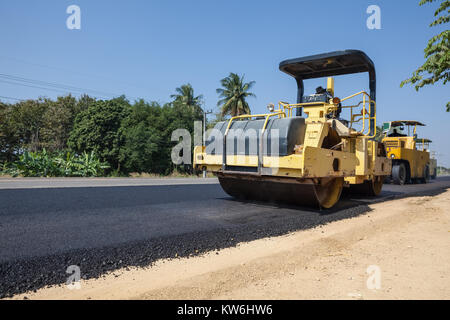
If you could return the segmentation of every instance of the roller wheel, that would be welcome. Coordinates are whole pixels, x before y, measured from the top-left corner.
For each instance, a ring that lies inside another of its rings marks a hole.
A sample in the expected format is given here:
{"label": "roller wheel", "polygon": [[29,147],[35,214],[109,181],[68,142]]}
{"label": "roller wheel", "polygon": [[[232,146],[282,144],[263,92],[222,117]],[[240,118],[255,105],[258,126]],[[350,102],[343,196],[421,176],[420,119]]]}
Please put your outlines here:
{"label": "roller wheel", "polygon": [[336,178],[326,182],[322,179],[323,184],[317,185],[314,186],[317,199],[320,207],[323,208],[328,209],[334,206],[339,200],[341,196],[343,188],[344,180],[343,178]]}
{"label": "roller wheel", "polygon": [[224,175],[219,177],[219,182],[226,193],[235,198],[245,200],[251,200],[308,206],[323,208],[327,209],[332,207],[339,201],[342,191],[344,182],[344,178],[336,178],[320,179],[319,183],[315,184],[309,183],[303,183],[290,179],[285,181],[272,181],[264,179],[256,179]]}
{"label": "roller wheel", "polygon": [[406,167],[404,163],[397,163],[399,164],[395,164],[392,169],[392,175],[393,183],[397,185],[402,185],[406,184],[407,176],[407,172]]}
{"label": "roller wheel", "polygon": [[435,168],[432,177],[431,175],[431,179],[435,180],[437,176],[437,169]]}
{"label": "roller wheel", "polygon": [[361,184],[351,185],[349,190],[350,194],[355,194],[365,196],[378,196],[381,192],[383,184],[385,180],[385,176],[375,176],[372,180],[368,180],[364,181],[365,182]]}
{"label": "roller wheel", "polygon": [[423,177],[419,180],[424,184],[425,184],[429,182],[430,180],[430,170],[428,165],[427,164],[424,168]]}
{"label": "roller wheel", "polygon": [[381,193],[383,185],[385,178],[384,176],[376,176],[370,181],[369,188],[369,195],[373,196],[377,196]]}

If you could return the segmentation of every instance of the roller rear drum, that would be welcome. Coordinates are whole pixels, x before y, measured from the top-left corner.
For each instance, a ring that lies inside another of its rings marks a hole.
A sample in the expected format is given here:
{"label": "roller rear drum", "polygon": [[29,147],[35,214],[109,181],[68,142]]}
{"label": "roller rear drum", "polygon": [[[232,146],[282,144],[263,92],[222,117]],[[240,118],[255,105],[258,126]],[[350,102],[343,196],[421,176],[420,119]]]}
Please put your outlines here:
{"label": "roller rear drum", "polygon": [[339,201],[343,187],[343,178],[329,178],[319,179],[319,183],[314,183],[310,180],[301,182],[295,179],[287,179],[269,180],[251,176],[247,177],[243,176],[239,177],[220,174],[219,179],[220,183],[225,192],[238,199],[290,204],[323,208],[327,209],[332,207]]}

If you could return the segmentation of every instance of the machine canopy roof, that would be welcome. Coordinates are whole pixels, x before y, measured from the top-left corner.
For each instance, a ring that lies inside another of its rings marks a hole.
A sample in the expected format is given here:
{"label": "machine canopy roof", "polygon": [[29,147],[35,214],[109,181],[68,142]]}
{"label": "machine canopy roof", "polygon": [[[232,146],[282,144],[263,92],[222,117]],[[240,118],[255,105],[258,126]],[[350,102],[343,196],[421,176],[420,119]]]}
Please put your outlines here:
{"label": "machine canopy roof", "polygon": [[357,50],[345,50],[309,56],[282,61],[280,64],[280,70],[298,79],[308,79],[326,77],[364,72],[375,73],[374,63],[364,52]]}
{"label": "machine canopy roof", "polygon": [[423,138],[416,138],[415,141],[416,139],[416,143],[432,143],[432,140]]}
{"label": "machine canopy roof", "polygon": [[422,123],[417,121],[404,120],[400,120],[398,121],[393,121],[391,122],[391,126],[395,127],[400,126],[424,126],[426,125]]}
{"label": "machine canopy roof", "polygon": [[[297,85],[297,103],[302,104],[304,97],[304,80],[350,74],[367,72],[369,76],[369,86],[370,96],[373,106],[371,109],[369,124],[370,130],[370,135],[374,135],[375,121],[375,107],[374,103],[376,100],[376,73],[373,61],[363,52],[359,50],[344,50],[303,57],[299,58],[282,61],[279,66],[280,70],[295,78]],[[299,117],[302,115],[302,108],[297,108],[296,116]]]}

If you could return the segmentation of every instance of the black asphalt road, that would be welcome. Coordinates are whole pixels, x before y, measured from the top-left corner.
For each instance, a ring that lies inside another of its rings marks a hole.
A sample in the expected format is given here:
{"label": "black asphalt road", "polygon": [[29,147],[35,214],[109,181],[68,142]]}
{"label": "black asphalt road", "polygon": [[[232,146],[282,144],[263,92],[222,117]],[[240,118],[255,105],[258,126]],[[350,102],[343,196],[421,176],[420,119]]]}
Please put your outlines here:
{"label": "black asphalt road", "polygon": [[356,216],[369,210],[367,203],[407,196],[438,193],[450,187],[450,177],[442,177],[430,184],[401,186],[385,185],[382,195],[376,199],[344,198],[332,211],[327,211],[262,203],[238,202],[227,196],[215,179],[168,179],[40,179],[0,180],[0,298],[51,284],[62,284],[68,276],[65,272],[69,265],[79,265],[84,278],[98,277],[105,272],[128,266],[145,266],[161,258],[189,256],[236,245],[237,243],[308,228],[337,220]]}

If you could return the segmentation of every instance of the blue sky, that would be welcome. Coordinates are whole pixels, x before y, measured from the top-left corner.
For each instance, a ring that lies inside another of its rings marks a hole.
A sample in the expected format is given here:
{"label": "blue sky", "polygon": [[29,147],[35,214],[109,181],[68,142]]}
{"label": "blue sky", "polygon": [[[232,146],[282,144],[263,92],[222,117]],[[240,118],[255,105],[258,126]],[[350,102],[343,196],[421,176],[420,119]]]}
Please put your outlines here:
{"label": "blue sky", "polygon": [[[378,122],[401,119],[421,120],[427,124],[419,133],[434,140],[433,150],[439,151],[439,162],[450,168],[450,143],[447,124],[450,114],[445,112],[445,105],[449,98],[448,86],[436,85],[417,92],[411,87],[400,89],[399,84],[424,62],[423,49],[429,39],[443,28],[428,28],[437,4],[418,7],[419,0],[388,0],[256,1],[215,1],[211,0],[165,1],[131,0],[127,1],[83,0],[48,0],[32,1],[16,0],[0,2],[0,73],[67,85],[119,95],[124,94],[130,98],[141,97],[151,101],[168,102],[175,88],[185,83],[191,83],[197,93],[205,96],[205,108],[216,110],[217,95],[215,89],[219,87],[219,80],[233,72],[244,74],[247,80],[256,80],[254,92],[258,98],[249,100],[253,113],[266,111],[267,103],[281,101],[295,101],[296,93],[295,81],[278,70],[278,63],[283,60],[312,54],[347,49],[359,49],[365,51],[376,64],[378,78]],[[65,93],[13,85],[0,82],[0,95],[22,99],[43,96],[54,97]],[[367,88],[368,82],[366,74],[336,78],[336,95],[343,97]],[[66,8],[73,4],[81,6],[81,30],[69,30],[66,26]],[[381,8],[381,30],[370,30],[366,28],[367,7],[373,4]],[[307,82],[307,93],[326,80]]]}

